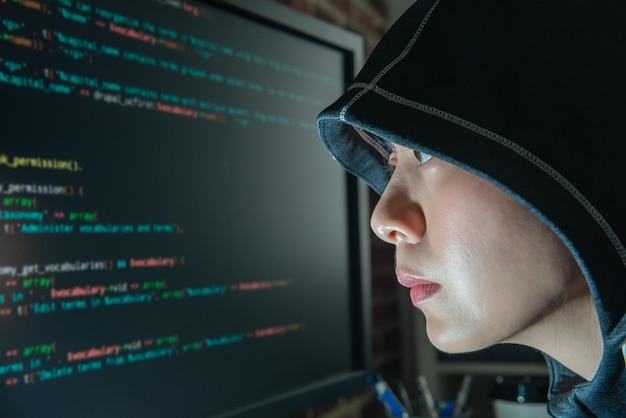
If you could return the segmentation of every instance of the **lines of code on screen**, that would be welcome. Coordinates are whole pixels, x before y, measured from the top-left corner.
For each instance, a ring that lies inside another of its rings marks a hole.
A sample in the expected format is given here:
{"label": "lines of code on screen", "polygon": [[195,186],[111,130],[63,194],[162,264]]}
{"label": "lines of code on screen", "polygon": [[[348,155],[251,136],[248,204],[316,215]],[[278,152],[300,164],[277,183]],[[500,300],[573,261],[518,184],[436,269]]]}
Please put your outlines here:
{"label": "lines of code on screen", "polygon": [[0,4],[0,416],[129,417],[207,416],[260,400],[348,369],[351,363],[348,301],[349,256],[344,177],[317,140],[314,124],[316,114],[342,92],[344,71],[341,53],[204,4],[184,1],[2,0]]}

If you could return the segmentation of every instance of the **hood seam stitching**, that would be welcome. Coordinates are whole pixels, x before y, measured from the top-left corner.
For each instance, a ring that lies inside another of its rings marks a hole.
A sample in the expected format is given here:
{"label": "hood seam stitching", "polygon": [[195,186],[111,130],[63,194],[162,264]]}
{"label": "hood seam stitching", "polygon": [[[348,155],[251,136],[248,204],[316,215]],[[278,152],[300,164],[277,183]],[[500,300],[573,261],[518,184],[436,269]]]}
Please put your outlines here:
{"label": "hood seam stitching", "polygon": [[[436,0],[422,20],[416,31],[403,50],[397,57],[380,71],[372,80],[368,85],[374,85],[390,70],[408,54],[422,33],[424,28],[429,20],[434,11],[439,4],[441,0]],[[345,116],[349,108],[365,94],[370,90],[366,88],[353,97],[340,111],[339,118],[342,122],[345,122]],[[348,90],[353,89],[354,84],[348,88]]]}
{"label": "hood seam stitching", "polygon": [[359,127],[353,126],[353,127],[363,140],[371,146],[377,151],[381,154],[381,156],[387,160],[389,159],[389,153],[384,147],[379,144],[365,131]]}

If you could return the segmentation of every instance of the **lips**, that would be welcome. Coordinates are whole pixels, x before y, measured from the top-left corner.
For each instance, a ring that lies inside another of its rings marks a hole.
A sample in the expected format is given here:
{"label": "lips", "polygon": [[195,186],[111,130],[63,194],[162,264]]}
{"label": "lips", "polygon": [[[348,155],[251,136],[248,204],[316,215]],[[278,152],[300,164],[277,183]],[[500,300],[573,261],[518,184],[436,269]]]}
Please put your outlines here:
{"label": "lips", "polygon": [[439,284],[422,278],[416,275],[398,271],[397,274],[397,280],[401,285],[410,289],[410,295],[413,305],[416,306],[434,295],[442,287]]}

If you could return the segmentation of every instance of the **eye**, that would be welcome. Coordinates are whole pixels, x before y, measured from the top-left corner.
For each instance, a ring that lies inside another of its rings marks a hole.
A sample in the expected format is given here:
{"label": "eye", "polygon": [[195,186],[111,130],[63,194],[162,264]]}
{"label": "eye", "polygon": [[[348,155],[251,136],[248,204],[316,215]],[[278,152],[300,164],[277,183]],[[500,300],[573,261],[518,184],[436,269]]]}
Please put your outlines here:
{"label": "eye", "polygon": [[389,174],[393,174],[395,167],[397,163],[397,155],[395,151],[392,151],[389,155],[387,163],[388,171],[389,169]]}
{"label": "eye", "polygon": [[420,165],[426,164],[432,157],[431,155],[426,153],[415,150],[414,149],[414,154]]}

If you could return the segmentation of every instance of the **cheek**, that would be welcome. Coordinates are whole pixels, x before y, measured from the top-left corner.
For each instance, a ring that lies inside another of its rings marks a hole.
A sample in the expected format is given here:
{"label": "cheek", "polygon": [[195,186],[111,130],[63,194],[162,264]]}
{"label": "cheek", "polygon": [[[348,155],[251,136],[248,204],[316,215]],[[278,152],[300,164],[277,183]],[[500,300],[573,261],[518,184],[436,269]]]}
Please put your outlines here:
{"label": "cheek", "polygon": [[502,259],[509,251],[504,249],[495,241],[493,225],[485,227],[484,223],[493,221],[479,212],[476,216],[472,216],[466,207],[455,206],[441,212],[441,219],[446,219],[430,229],[436,237],[431,244],[432,254],[439,269],[438,273],[445,289],[437,303],[425,308],[428,335],[432,343],[441,350],[448,352],[461,352],[477,350],[497,343],[501,334],[502,321],[509,321],[502,316],[508,316],[512,289],[508,288],[502,279],[506,274],[503,270]]}
{"label": "cheek", "polygon": [[484,276],[485,272],[492,271],[495,275],[501,268],[502,256],[507,253],[509,258],[512,252],[507,247],[511,245],[510,232],[505,227],[510,222],[510,218],[502,213],[499,207],[490,206],[493,197],[486,194],[482,187],[470,184],[465,187],[446,193],[442,193],[428,225],[429,241],[439,266],[443,267],[444,274],[448,277],[454,277],[459,286],[467,286],[466,291],[471,292],[470,285],[479,277]]}
{"label": "cheek", "polygon": [[428,332],[432,342],[442,350],[454,352],[475,350],[498,343],[539,321],[546,312],[559,306],[568,278],[572,276],[571,255],[557,237],[535,216],[497,189],[474,184],[457,191],[454,196],[442,194],[435,217],[431,217],[428,231],[431,235],[428,242],[445,287],[439,305],[426,311]]}

